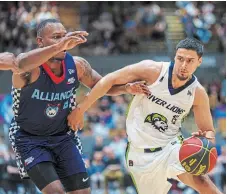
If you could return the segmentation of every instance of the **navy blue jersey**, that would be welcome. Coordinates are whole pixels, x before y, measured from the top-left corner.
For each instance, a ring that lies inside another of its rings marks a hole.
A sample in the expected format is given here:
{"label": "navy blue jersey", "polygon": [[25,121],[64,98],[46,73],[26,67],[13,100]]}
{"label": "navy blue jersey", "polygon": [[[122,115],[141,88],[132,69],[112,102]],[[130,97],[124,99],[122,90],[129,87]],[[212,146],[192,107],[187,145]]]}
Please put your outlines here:
{"label": "navy blue jersey", "polygon": [[43,64],[40,68],[40,74],[38,79],[33,83],[29,84],[23,88],[19,89],[13,88],[12,92],[13,98],[13,108],[15,116],[14,120],[15,120],[22,130],[34,135],[52,135],[57,134],[68,131],[67,118],[70,111],[75,104],[76,90],[79,86],[76,67],[72,56],[67,53],[65,58],[62,63],[63,67],[63,73],[62,77],[56,77],[49,68],[47,64]]}

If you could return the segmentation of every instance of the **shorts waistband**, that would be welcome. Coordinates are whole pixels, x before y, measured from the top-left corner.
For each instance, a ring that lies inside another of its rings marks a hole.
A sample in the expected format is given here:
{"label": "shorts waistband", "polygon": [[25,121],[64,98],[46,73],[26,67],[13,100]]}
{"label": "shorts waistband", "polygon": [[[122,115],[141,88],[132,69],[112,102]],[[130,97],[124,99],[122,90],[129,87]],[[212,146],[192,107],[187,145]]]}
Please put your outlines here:
{"label": "shorts waistband", "polygon": [[133,146],[129,141],[127,146],[131,148],[129,149],[136,150],[138,152],[148,153],[152,153],[160,151],[164,148],[163,147],[151,148],[137,148]]}
{"label": "shorts waistband", "polygon": [[[148,153],[152,153],[157,152],[163,150],[165,146],[164,147],[148,148],[138,148],[133,146],[131,142],[130,143],[129,141],[127,146],[131,148],[132,150],[136,150],[138,152]],[[176,141],[178,140],[181,145],[184,139],[182,135],[179,135],[175,138],[177,139],[173,139],[173,140],[169,142],[173,145],[178,142]]]}

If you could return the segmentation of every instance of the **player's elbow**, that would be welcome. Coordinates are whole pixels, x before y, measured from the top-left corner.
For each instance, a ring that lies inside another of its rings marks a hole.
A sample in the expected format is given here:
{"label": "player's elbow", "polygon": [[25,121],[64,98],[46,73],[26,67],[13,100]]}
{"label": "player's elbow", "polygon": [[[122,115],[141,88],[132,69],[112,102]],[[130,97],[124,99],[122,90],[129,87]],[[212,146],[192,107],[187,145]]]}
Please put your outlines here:
{"label": "player's elbow", "polygon": [[23,54],[19,55],[18,55],[16,59],[18,67],[20,70],[25,70],[27,59],[25,54],[21,55]]}

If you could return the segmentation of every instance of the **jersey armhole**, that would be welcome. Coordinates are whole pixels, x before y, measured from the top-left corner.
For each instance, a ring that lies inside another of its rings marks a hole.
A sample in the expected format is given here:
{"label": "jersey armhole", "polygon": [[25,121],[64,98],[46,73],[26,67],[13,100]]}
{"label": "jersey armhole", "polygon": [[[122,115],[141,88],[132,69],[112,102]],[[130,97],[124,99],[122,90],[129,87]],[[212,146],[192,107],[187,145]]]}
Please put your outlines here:
{"label": "jersey armhole", "polygon": [[[41,74],[41,70],[42,71],[40,67],[37,67],[37,71],[39,68],[39,76],[38,74],[37,79],[32,82],[30,82],[31,80],[31,75],[32,77],[31,72],[31,71],[26,73],[29,75],[25,75],[25,77],[24,78],[20,78],[21,80],[20,79],[21,83],[23,80],[24,84],[22,87],[15,87],[13,83],[12,84],[13,88],[18,89],[22,89],[33,84],[39,80]],[[21,75],[17,75],[15,76],[19,76]],[[34,71],[34,70],[35,69],[31,70]]]}
{"label": "jersey armhole", "polygon": [[152,87],[155,86],[155,85],[163,80],[165,75],[167,72],[170,62],[162,62],[162,66],[160,74],[154,83],[148,86],[148,87]]}
{"label": "jersey armhole", "polygon": [[74,78],[75,78],[77,83],[76,87],[77,89],[80,85],[80,82],[78,77],[77,64],[76,59],[75,61],[73,56],[72,58],[75,69],[75,74]]}

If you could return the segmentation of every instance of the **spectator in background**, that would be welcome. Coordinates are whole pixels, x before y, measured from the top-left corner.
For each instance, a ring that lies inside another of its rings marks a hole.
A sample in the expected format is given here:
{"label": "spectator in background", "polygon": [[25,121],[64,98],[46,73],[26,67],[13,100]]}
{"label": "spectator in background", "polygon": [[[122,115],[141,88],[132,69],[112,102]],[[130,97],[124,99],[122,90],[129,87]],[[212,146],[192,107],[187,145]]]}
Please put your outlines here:
{"label": "spectator in background", "polygon": [[111,109],[113,114],[113,121],[115,124],[115,128],[118,129],[124,129],[125,127],[125,114],[127,110],[128,106],[123,96],[114,96],[116,97],[112,97],[112,99],[114,103],[111,105]]}
{"label": "spectator in background", "polygon": [[126,140],[121,138],[119,134],[118,133],[114,136],[113,137],[113,142],[112,140],[110,144],[109,145],[109,146],[113,151],[115,156],[121,160],[121,163],[123,163],[124,159],[126,146],[127,144]]}
{"label": "spectator in background", "polygon": [[[198,7],[198,2],[177,2],[176,5],[181,9],[177,11],[180,16],[182,17],[182,21],[184,24],[186,33],[188,37],[195,37],[199,39],[201,41],[206,44],[210,41],[213,35],[213,26],[216,25],[216,21],[218,21],[215,14],[214,15],[215,5],[211,2],[204,2],[200,9],[199,5]],[[220,34],[222,34],[221,29],[220,27],[219,30]]]}
{"label": "spectator in background", "polygon": [[226,78],[222,81],[221,86],[221,99],[224,104],[226,101]]}
{"label": "spectator in background", "polygon": [[103,137],[99,136],[96,137],[95,145],[93,150],[96,152],[96,151],[100,151],[98,152],[102,151],[104,146],[103,141]]}
{"label": "spectator in background", "polygon": [[[40,8],[40,10],[36,17],[36,22],[39,23],[43,21],[44,20],[54,18],[50,11],[49,10],[48,4],[46,2],[42,4]],[[55,19],[57,19],[56,17]]]}
{"label": "spectator in background", "polygon": [[142,7],[138,8],[136,15],[136,20],[138,28],[138,32],[139,34],[147,39],[150,39],[150,37],[152,34],[153,29],[156,23],[157,23],[158,17],[161,14],[161,10],[159,6],[155,3],[146,2]]}
{"label": "spectator in background", "polygon": [[96,151],[94,154],[93,160],[92,160],[89,171],[90,171],[91,187],[92,192],[96,193],[96,192],[100,191],[104,191],[105,186],[104,181],[104,177],[103,172],[105,168],[105,165],[102,160],[103,156],[103,153],[100,151]]}
{"label": "spectator in background", "polygon": [[100,122],[95,124],[94,124],[92,128],[95,136],[100,136],[104,138],[107,138],[109,135],[109,129],[106,125],[104,121],[105,120],[100,120]]}
{"label": "spectator in background", "polygon": [[8,161],[10,157],[8,150],[7,144],[5,144],[4,140],[0,135],[0,164],[2,164],[6,162],[4,161]]}
{"label": "spectator in background", "polygon": [[0,51],[7,50],[17,55],[20,53],[25,52],[34,48],[35,48],[35,34],[34,30],[36,25],[41,21],[48,18],[54,18],[54,16],[57,20],[59,16],[57,7],[55,5],[50,9],[50,4],[46,2],[42,3],[26,2],[5,2],[2,6],[1,18],[0,27],[0,39],[2,46]]}
{"label": "spectator in background", "polygon": [[217,122],[217,131],[219,131],[225,139],[226,135],[226,104],[225,102],[221,102],[217,107],[216,106],[213,112],[214,114],[213,113],[214,118]]}
{"label": "spectator in background", "polygon": [[[8,137],[9,127],[10,124],[13,117],[12,100],[12,98],[10,94],[6,94],[1,102],[0,111],[0,115],[2,115],[4,120],[3,128],[4,132],[4,136],[7,137]],[[9,143],[8,138],[6,138],[5,140],[5,144],[8,145]]]}
{"label": "spectator in background", "polygon": [[105,180],[105,187],[107,193],[108,189],[113,190],[114,190],[118,188],[122,188],[123,186],[123,173],[121,170],[121,163],[120,159],[116,157],[112,148],[111,147],[108,147],[104,148],[105,152],[104,151],[105,156],[104,157],[105,161],[104,162],[106,167],[104,172]]}
{"label": "spectator in background", "polygon": [[3,115],[4,121],[5,123],[9,125],[13,117],[12,102],[12,98],[10,94],[7,94],[7,96],[6,94],[1,102],[0,110],[0,114]]}
{"label": "spectator in background", "polygon": [[216,107],[218,104],[218,91],[217,84],[216,86],[213,82],[212,84],[209,84],[208,87],[208,91],[207,91],[209,98],[210,105],[211,111],[212,114],[213,112],[213,111]]}
{"label": "spectator in background", "polygon": [[215,167],[209,174],[212,178],[213,179],[215,184],[220,190],[221,191],[225,193],[226,193],[225,189],[226,185],[226,174],[225,176],[226,168],[226,147],[224,146],[222,146],[221,153],[222,154],[218,156],[217,163]]}
{"label": "spectator in background", "polygon": [[225,12],[220,20],[221,22],[216,24],[216,29],[219,40],[219,41],[220,47],[219,45],[220,52],[224,52],[224,51],[226,48],[226,14]]}

